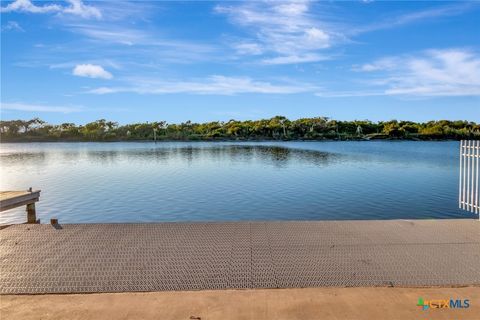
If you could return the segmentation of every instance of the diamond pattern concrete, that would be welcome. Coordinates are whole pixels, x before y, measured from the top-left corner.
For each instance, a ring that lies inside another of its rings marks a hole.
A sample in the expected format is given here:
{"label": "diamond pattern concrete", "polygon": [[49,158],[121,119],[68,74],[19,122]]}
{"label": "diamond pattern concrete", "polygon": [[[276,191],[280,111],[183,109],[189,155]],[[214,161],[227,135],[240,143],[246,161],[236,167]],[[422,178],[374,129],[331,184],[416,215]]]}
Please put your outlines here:
{"label": "diamond pattern concrete", "polygon": [[466,219],[462,220],[429,220],[268,222],[181,223],[136,224],[68,224],[55,227],[48,225],[16,225],[0,230],[0,294],[68,293],[183,290],[242,288],[280,288],[334,286],[388,286],[480,285],[480,222]]}

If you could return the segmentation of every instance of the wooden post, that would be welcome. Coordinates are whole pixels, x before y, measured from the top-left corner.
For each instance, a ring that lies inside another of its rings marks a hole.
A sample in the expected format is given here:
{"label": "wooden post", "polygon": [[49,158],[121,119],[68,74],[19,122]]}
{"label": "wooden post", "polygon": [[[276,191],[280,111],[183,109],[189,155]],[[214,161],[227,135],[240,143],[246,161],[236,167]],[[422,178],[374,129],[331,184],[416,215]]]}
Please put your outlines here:
{"label": "wooden post", "polygon": [[31,204],[27,204],[27,223],[32,224],[36,223],[36,216],[35,203],[29,203]]}

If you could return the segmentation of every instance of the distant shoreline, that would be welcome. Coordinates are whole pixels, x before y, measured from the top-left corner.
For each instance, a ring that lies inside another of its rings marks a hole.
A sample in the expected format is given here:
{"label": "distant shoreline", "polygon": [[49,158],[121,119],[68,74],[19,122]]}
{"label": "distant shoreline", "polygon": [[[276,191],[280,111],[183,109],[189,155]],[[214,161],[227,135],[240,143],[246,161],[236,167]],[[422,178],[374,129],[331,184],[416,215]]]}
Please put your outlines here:
{"label": "distant shoreline", "polygon": [[135,123],[121,125],[115,122],[102,119],[81,125],[73,123],[50,124],[38,118],[27,120],[14,120],[0,121],[0,142],[103,142],[138,141],[315,141],[360,141],[371,140],[442,141],[480,138],[480,125],[474,122],[462,120],[455,121],[447,120],[432,121],[421,123],[394,120],[373,122],[368,120],[340,121],[323,117],[305,118],[290,120],[282,116],[276,116],[269,119],[248,120],[240,121],[236,120],[196,123],[189,121],[178,123],[169,123],[162,121]]}
{"label": "distant shoreline", "polygon": [[378,138],[372,139],[358,138],[336,139],[159,139],[155,140],[147,139],[133,139],[101,140],[91,140],[69,139],[25,139],[1,139],[0,144],[5,143],[85,143],[89,142],[102,143],[107,143],[130,142],[134,143],[143,142],[156,142],[160,143],[175,142],[219,142],[217,143],[226,142],[344,142],[348,141],[355,142],[365,142],[382,141],[389,142],[399,141],[433,142],[437,142],[458,141],[462,139],[452,139],[448,138],[444,139],[436,139],[428,138],[424,139],[414,138]]}

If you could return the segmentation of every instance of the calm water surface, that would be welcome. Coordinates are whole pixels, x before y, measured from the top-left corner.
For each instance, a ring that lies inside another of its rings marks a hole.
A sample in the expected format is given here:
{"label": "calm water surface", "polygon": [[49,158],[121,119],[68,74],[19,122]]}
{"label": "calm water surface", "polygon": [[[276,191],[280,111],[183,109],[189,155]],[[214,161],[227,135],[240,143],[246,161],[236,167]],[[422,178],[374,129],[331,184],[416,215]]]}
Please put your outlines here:
{"label": "calm water surface", "polygon": [[[65,223],[90,222],[208,221],[215,220],[296,220],[448,218],[475,217],[457,208],[458,182],[458,142],[329,142],[217,143],[199,142],[191,143],[43,143],[1,144],[0,156],[1,174],[0,190],[26,189],[31,186],[42,190],[41,201],[36,205],[39,216],[45,223],[53,216]],[[27,216],[22,208],[1,213],[0,222],[24,222]]]}

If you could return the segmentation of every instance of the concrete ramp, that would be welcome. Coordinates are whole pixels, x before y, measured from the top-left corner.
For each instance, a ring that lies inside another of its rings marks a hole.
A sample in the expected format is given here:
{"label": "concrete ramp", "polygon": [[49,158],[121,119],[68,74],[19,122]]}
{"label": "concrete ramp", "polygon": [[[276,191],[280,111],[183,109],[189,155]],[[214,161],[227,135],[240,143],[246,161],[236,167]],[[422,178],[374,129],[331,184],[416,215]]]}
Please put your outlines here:
{"label": "concrete ramp", "polygon": [[8,294],[115,292],[259,288],[279,288],[369,286],[449,286],[480,285],[480,222],[473,220],[387,220],[380,221],[250,222],[204,223],[108,224],[25,225],[16,225],[0,230],[0,293]]}

